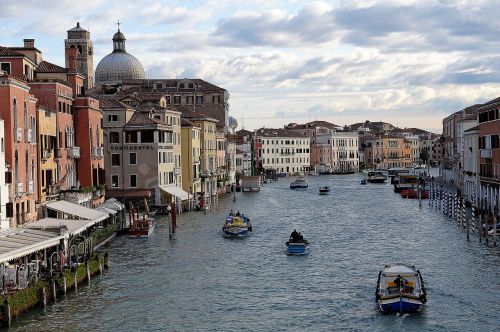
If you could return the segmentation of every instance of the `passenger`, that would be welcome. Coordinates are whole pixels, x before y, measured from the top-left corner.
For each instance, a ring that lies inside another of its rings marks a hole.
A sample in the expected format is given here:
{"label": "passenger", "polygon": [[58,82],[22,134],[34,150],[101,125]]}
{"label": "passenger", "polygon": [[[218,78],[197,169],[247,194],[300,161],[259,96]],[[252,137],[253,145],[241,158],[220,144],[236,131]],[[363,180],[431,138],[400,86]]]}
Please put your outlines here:
{"label": "passenger", "polygon": [[290,242],[298,242],[299,238],[299,233],[295,230],[297,229],[294,229],[290,236]]}
{"label": "passenger", "polygon": [[394,281],[394,282],[396,285],[396,287],[400,288],[400,289],[406,286],[407,282],[407,280],[402,277],[398,273],[398,275]]}
{"label": "passenger", "polygon": [[299,232],[298,241],[299,242],[304,242],[304,239],[302,234],[300,233]]}
{"label": "passenger", "polygon": [[237,217],[240,217],[240,214],[239,209],[236,214]]}
{"label": "passenger", "polygon": [[234,216],[234,212],[231,208],[229,215],[230,216]]}

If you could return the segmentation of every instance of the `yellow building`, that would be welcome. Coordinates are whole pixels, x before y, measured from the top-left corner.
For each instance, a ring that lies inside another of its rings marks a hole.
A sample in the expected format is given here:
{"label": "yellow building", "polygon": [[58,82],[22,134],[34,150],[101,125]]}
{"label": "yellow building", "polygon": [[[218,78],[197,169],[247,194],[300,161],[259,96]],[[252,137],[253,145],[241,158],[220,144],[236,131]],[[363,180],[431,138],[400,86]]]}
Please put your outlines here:
{"label": "yellow building", "polygon": [[57,164],[54,158],[54,150],[56,146],[57,124],[56,112],[42,108],[38,108],[37,113],[37,121],[38,143],[38,174],[37,178],[38,182],[37,186],[38,190],[39,204],[42,204],[55,195],[55,187]]}
{"label": "yellow building", "polygon": [[218,120],[211,118],[199,113],[187,110],[182,110],[182,117],[192,122],[200,128],[200,166],[201,190],[204,194],[206,204],[208,209],[209,208],[217,203],[217,146],[216,127]]}
{"label": "yellow building", "polygon": [[200,160],[201,130],[199,126],[188,120],[183,118],[181,121],[182,127],[181,131],[182,135],[181,139],[182,151],[182,184],[183,190],[193,194],[198,194],[202,192],[201,181],[201,164]]}

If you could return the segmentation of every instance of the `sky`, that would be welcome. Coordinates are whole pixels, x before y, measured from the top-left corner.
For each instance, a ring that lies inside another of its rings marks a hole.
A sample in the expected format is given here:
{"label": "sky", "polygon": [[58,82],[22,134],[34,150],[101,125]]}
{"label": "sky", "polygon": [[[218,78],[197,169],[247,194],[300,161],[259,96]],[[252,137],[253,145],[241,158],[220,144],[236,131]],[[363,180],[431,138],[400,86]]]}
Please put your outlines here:
{"label": "sky", "polygon": [[474,0],[368,0],[364,1],[334,0],[329,1],[227,0],[214,1],[94,0],[77,1],[71,0],[0,0],[0,46],[22,46],[24,38],[35,38],[35,46],[42,51],[45,60],[64,66],[64,40],[77,21],[89,32],[94,45],[94,66],[112,50],[112,37],[120,20],[120,30],[126,35],[126,50],[140,60],[149,78],[200,78],[230,91],[230,115],[238,119],[239,129],[278,128],[291,122],[302,123],[322,119],[342,126],[367,120],[389,122],[400,127],[416,127],[440,133],[443,118],[472,104],[485,102],[500,96],[500,20],[496,17],[500,9],[500,1]]}

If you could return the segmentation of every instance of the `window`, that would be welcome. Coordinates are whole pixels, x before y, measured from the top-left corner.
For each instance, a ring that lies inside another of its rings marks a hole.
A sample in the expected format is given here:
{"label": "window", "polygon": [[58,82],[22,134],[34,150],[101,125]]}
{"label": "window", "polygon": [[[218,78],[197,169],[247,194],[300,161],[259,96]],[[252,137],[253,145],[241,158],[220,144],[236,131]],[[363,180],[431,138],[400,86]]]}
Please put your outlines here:
{"label": "window", "polygon": [[115,153],[111,154],[111,166],[120,166],[120,154],[113,154]]}
{"label": "window", "polygon": [[166,96],[166,104],[169,105],[171,104],[171,97],[170,96]]}
{"label": "window", "polygon": [[180,83],[179,86],[180,89],[184,89],[185,88],[185,84],[184,83]]}
{"label": "window", "polygon": [[174,95],[173,103],[176,104],[180,104],[181,102],[181,96],[179,95],[175,96]]}
{"label": "window", "polygon": [[109,139],[110,143],[120,143],[119,134],[119,132],[110,132],[110,134]]}
{"label": "window", "polygon": [[114,114],[112,115],[108,115],[108,121],[110,122],[114,122],[118,121],[118,115]]}
{"label": "window", "polygon": [[192,96],[186,96],[186,102],[188,105],[192,105],[193,103],[193,101],[194,97]]}
{"label": "window", "polygon": [[112,175],[111,178],[111,187],[116,188],[120,187],[119,186],[118,181],[119,183],[119,176],[117,175]]}
{"label": "window", "polygon": [[154,132],[152,131],[142,131],[141,134],[141,143],[154,143]]}
{"label": "window", "polygon": [[215,103],[220,103],[220,96],[218,95],[213,95],[212,97],[212,101],[215,105]]}
{"label": "window", "polygon": [[199,104],[203,104],[203,96],[196,96],[196,103]]}
{"label": "window", "polygon": [[137,186],[137,175],[135,174],[130,174],[130,187],[132,188],[136,188]]}
{"label": "window", "polygon": [[132,165],[136,165],[137,163],[137,154],[135,152],[131,152],[130,154],[129,152],[129,164]]}
{"label": "window", "polygon": [[6,72],[7,74],[11,74],[11,66],[10,62],[6,63],[0,63],[0,68],[1,70]]}
{"label": "window", "polygon": [[126,143],[138,143],[138,133],[136,131],[126,132]]}

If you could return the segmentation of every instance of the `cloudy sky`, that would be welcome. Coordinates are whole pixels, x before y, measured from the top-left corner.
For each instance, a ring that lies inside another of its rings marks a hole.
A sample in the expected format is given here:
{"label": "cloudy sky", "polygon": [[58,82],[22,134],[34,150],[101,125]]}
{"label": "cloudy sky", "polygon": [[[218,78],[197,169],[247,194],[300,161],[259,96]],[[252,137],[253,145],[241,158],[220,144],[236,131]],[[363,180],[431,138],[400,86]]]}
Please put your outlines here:
{"label": "cloudy sky", "polygon": [[230,91],[230,114],[238,120],[240,128],[279,127],[286,123],[324,120],[343,125],[365,120],[390,122],[401,127],[418,127],[440,132],[442,118],[471,104],[485,102],[500,95],[500,20],[496,17],[500,10],[500,0],[418,0],[366,1],[332,0],[328,1],[228,0],[207,1],[99,0],[76,1],[72,0],[0,0],[0,46],[22,46],[22,38],[36,38],[36,47],[43,51],[45,60],[64,66],[64,40],[67,30],[75,26],[77,19],[91,34],[95,50],[94,65],[113,49],[111,39],[117,27],[115,22],[122,21],[121,30],[127,37],[127,50],[141,61],[149,78],[201,78]]}

